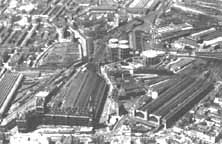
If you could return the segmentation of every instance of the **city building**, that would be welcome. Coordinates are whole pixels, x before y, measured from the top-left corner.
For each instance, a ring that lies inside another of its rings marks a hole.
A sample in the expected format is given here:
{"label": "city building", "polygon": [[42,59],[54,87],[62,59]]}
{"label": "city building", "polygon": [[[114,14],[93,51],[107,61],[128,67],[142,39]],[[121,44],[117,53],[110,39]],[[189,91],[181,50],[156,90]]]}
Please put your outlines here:
{"label": "city building", "polygon": [[190,136],[194,138],[200,139],[201,141],[211,143],[217,143],[221,138],[221,132],[214,129],[206,128],[202,127],[202,128],[199,126],[196,126],[192,127],[192,129],[187,131],[186,133]]}

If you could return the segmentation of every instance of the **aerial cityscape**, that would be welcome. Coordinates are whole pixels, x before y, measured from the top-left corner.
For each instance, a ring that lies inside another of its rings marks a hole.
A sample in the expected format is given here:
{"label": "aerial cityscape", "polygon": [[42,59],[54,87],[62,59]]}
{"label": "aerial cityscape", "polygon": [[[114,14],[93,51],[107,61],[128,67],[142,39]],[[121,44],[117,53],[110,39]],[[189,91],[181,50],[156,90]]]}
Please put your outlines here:
{"label": "aerial cityscape", "polygon": [[0,144],[222,144],[222,0],[0,0],[0,133]]}

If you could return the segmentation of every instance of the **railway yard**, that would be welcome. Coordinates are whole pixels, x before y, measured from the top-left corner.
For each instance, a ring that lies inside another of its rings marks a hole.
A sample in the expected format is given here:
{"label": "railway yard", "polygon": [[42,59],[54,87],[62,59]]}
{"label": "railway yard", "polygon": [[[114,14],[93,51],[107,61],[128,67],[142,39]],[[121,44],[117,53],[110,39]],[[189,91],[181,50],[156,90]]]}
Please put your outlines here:
{"label": "railway yard", "polygon": [[0,0],[0,7],[0,138],[0,144],[30,143],[51,144],[57,143],[68,144],[147,144],[195,144],[208,143],[213,144],[222,142],[222,114],[222,23],[222,0],[104,0]]}

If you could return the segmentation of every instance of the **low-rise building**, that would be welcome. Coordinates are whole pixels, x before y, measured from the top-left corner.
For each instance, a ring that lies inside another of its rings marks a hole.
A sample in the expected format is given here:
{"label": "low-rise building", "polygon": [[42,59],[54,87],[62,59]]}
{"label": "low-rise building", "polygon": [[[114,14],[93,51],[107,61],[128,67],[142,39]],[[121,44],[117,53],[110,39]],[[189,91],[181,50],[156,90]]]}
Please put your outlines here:
{"label": "low-rise building", "polygon": [[186,132],[188,135],[194,138],[197,138],[201,140],[202,141],[203,141],[214,144],[215,143],[217,143],[221,137],[221,132],[216,130],[212,127],[213,128],[207,128],[207,129],[203,127],[203,128],[198,127],[194,126],[193,128],[192,126],[192,129]]}

